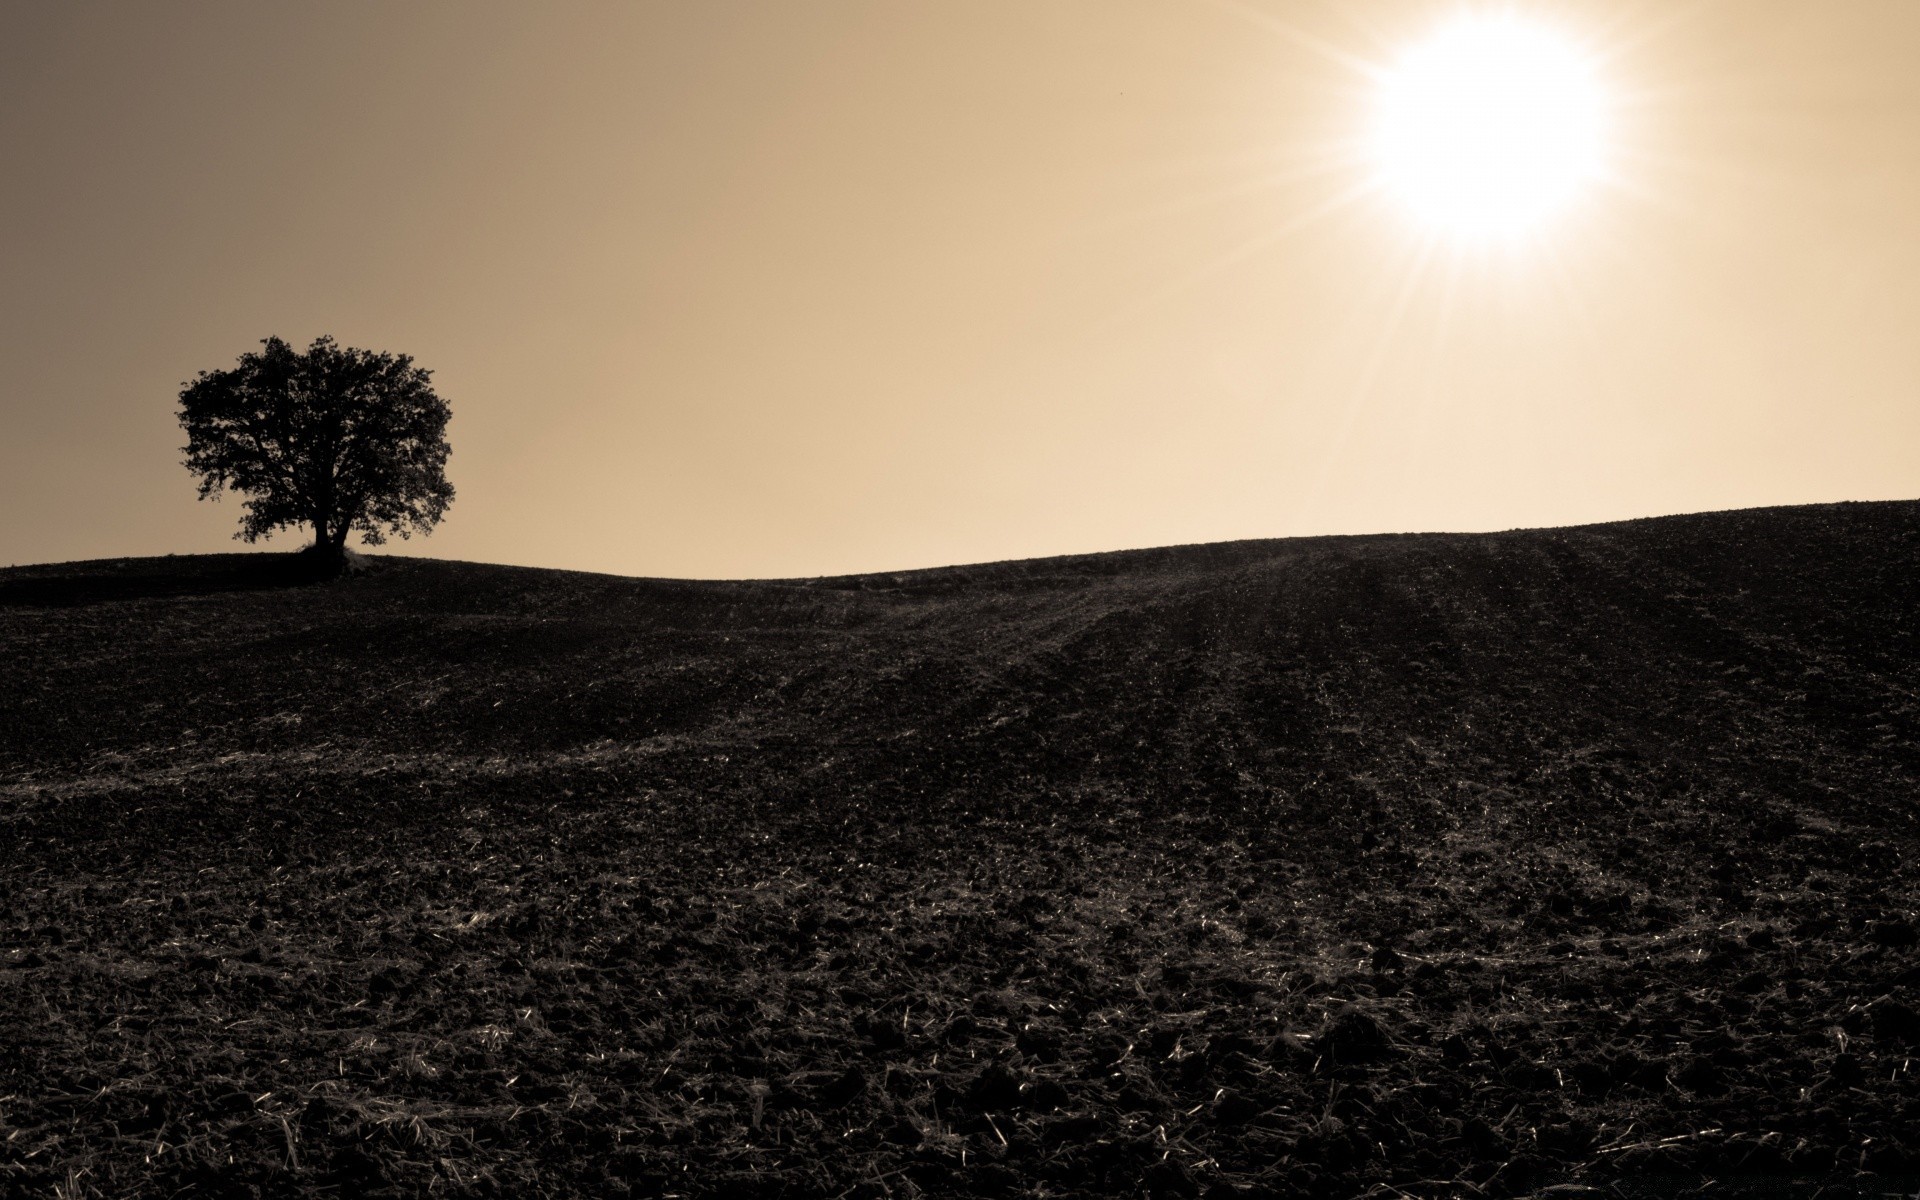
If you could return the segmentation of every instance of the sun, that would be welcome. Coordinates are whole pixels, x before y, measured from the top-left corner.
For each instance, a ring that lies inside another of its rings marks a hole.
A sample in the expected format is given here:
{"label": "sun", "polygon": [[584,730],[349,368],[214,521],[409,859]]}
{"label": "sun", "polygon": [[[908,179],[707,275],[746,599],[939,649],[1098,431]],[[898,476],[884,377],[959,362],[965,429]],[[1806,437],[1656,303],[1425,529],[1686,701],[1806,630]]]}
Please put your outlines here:
{"label": "sun", "polygon": [[1522,237],[1537,230],[1602,175],[1606,100],[1592,56],[1566,35],[1510,12],[1491,12],[1458,17],[1379,74],[1370,155],[1379,183],[1428,227],[1466,241],[1497,241]]}

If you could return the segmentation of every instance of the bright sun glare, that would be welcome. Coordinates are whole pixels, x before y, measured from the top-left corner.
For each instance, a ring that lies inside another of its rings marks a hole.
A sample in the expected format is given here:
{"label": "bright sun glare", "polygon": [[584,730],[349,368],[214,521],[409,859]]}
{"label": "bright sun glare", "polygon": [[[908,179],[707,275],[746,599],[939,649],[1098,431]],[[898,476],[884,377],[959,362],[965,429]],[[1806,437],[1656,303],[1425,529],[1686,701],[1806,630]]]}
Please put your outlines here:
{"label": "bright sun glare", "polygon": [[1460,18],[1408,52],[1380,76],[1371,151],[1380,182],[1427,225],[1461,239],[1484,241],[1511,238],[1531,232],[1560,210],[1601,173],[1604,135],[1604,96],[1590,57],[1562,34],[1509,13],[1488,13]]}

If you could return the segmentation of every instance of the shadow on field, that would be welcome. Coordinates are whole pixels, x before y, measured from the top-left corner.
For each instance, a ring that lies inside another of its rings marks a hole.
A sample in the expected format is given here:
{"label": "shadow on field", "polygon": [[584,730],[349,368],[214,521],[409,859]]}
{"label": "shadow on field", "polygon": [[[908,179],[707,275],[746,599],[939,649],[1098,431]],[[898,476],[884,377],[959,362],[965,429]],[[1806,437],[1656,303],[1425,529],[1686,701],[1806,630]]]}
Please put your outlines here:
{"label": "shadow on field", "polygon": [[323,582],[340,574],[338,566],[304,552],[100,560],[18,568],[0,572],[0,608],[35,607],[69,607],[150,598],[170,598],[294,587]]}

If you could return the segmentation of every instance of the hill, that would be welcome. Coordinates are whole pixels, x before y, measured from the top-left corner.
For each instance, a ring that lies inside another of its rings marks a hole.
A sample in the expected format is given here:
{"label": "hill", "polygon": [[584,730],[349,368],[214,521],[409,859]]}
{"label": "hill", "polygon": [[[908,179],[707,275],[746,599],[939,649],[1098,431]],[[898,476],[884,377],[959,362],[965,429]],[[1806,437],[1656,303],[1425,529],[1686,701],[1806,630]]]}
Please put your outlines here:
{"label": "hill", "polygon": [[464,1195],[999,1195],[1520,1194],[1551,1182],[1761,1177],[1805,1186],[1920,1173],[1909,1058],[1920,1037],[1915,778],[1920,772],[1920,502],[1724,512],[1558,530],[1255,541],[830,579],[742,582],[650,580],[398,558],[322,583],[269,554],[115,561],[0,570],[0,1181],[41,1192]]}

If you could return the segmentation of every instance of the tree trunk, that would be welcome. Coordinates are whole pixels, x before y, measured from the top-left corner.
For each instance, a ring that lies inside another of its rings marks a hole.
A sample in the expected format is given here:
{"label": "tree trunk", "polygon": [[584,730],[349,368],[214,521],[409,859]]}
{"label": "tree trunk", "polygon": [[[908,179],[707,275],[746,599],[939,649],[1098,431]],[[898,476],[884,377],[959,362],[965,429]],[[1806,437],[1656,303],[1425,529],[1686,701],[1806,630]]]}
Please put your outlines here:
{"label": "tree trunk", "polygon": [[319,575],[330,576],[339,573],[345,562],[344,544],[348,529],[345,522],[340,523],[338,528],[330,530],[326,518],[322,516],[315,516],[312,521],[315,532],[315,543],[304,552]]}

